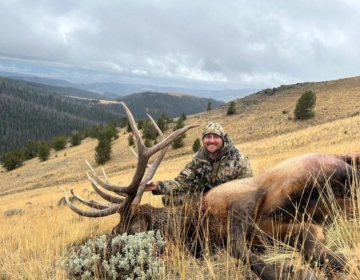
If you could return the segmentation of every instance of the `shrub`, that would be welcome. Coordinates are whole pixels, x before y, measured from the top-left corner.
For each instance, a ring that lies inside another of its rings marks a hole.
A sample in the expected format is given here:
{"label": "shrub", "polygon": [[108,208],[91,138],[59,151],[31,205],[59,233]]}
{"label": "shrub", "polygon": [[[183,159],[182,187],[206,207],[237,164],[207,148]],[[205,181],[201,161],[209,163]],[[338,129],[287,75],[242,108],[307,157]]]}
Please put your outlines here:
{"label": "shrub", "polygon": [[185,121],[187,118],[186,114],[184,113],[183,112],[179,118],[180,119],[183,121]]}
{"label": "shrub", "polygon": [[109,279],[159,279],[162,274],[165,266],[163,260],[159,257],[164,248],[165,244],[164,240],[159,232],[150,231],[142,233],[138,233],[134,235],[127,235],[126,233],[108,239],[105,235],[98,237],[94,240],[89,240],[83,245],[77,247],[74,252],[67,258],[61,260],[61,266],[66,269],[69,279],[96,279],[100,278]]}
{"label": "shrub", "polygon": [[123,116],[125,117],[121,117],[120,120],[120,125],[119,123],[120,128],[123,128],[127,126],[128,124],[128,122],[127,117]]}
{"label": "shrub", "polygon": [[4,216],[8,217],[16,215],[22,215],[24,212],[24,210],[16,208],[12,209],[9,209],[4,212]]}
{"label": "shrub", "polygon": [[227,111],[227,115],[232,115],[236,113],[236,111],[235,102],[233,101],[231,102],[230,103]]}
{"label": "shrub", "polygon": [[153,145],[152,141],[150,139],[146,138],[144,141],[144,145],[147,147],[152,147]]}
{"label": "shrub", "polygon": [[15,169],[23,165],[23,162],[25,157],[23,151],[20,149],[18,149],[13,152],[9,152],[2,156],[2,164],[4,168],[8,171],[14,170]]}
{"label": "shrub", "polygon": [[41,161],[45,161],[49,158],[50,154],[50,148],[47,143],[44,142],[40,144],[38,152],[38,156]]}
{"label": "shrub", "polygon": [[133,136],[133,134],[129,134],[128,139],[128,145],[130,146],[134,146],[135,144],[135,140]]}
{"label": "shrub", "polygon": [[28,140],[25,144],[24,149],[24,153],[25,159],[27,159],[28,160],[36,157],[38,153],[39,146],[39,142],[35,141]]}
{"label": "shrub", "polygon": [[174,141],[173,142],[171,145],[173,149],[177,149],[183,147],[184,145],[184,140],[183,140],[185,135],[183,135]]}
{"label": "shrub", "polygon": [[64,149],[66,145],[67,141],[66,137],[64,135],[61,135],[54,137],[52,141],[52,149],[53,147],[55,151],[59,151]]}
{"label": "shrub", "polygon": [[80,132],[76,131],[75,130],[72,134],[70,141],[71,146],[77,146],[81,144],[82,138],[82,134]]}
{"label": "shrub", "polygon": [[154,140],[156,139],[158,135],[157,131],[151,121],[147,120],[146,120],[143,125],[143,133],[142,135],[144,139]]}
{"label": "shrub", "polygon": [[303,120],[308,119],[314,117],[315,113],[314,114],[314,109],[316,102],[316,95],[314,92],[310,91],[305,91],[298,100],[297,103],[296,107],[294,111],[294,118],[297,120]]}
{"label": "shrub", "polygon": [[195,153],[195,152],[199,151],[199,150],[201,147],[200,139],[198,137],[194,142],[192,148],[193,152]]}
{"label": "shrub", "polygon": [[[186,134],[183,134],[183,135],[176,139],[171,145],[173,149],[175,149],[180,148],[184,146],[184,139],[186,136]],[[186,120],[186,115],[183,113],[178,119],[175,126],[174,125],[173,131],[175,131],[184,127],[185,125],[184,120]]]}
{"label": "shrub", "polygon": [[97,147],[95,149],[95,159],[98,164],[103,164],[107,161],[111,159],[112,148],[111,141],[110,139],[106,138],[102,138],[100,139],[99,139]]}

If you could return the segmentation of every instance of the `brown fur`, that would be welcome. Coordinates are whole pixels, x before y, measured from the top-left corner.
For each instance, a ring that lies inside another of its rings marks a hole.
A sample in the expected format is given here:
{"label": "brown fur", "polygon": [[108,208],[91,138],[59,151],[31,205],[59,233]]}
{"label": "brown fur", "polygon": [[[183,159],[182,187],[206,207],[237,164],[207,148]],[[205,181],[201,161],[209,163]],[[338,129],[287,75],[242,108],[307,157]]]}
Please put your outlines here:
{"label": "brown fur", "polygon": [[[259,246],[264,241],[257,235],[260,233],[269,237],[288,243],[303,253],[306,259],[331,268],[333,270],[343,270],[345,263],[345,258],[341,255],[333,253],[324,247],[325,237],[322,226],[326,222],[330,222],[334,210],[334,202],[329,200],[329,196],[333,196],[341,209],[348,211],[346,201],[352,197],[350,186],[355,175],[353,163],[359,167],[360,153],[341,155],[318,154],[314,153],[302,155],[283,161],[259,176],[231,181],[213,189],[206,194],[201,202],[174,208],[155,208],[149,205],[133,205],[130,224],[124,227],[121,223],[113,229],[113,233],[117,234],[125,230],[129,233],[154,229],[160,229],[165,237],[174,241],[180,240],[184,244],[196,255],[200,255],[205,248],[210,248],[221,246],[228,246],[233,256],[249,262],[251,268],[261,279],[284,279],[289,277],[290,271],[281,271],[279,267],[264,263],[256,254],[251,251],[251,246]],[[317,279],[310,271],[300,271],[290,277],[302,279]],[[207,233],[209,242],[204,241]]]}

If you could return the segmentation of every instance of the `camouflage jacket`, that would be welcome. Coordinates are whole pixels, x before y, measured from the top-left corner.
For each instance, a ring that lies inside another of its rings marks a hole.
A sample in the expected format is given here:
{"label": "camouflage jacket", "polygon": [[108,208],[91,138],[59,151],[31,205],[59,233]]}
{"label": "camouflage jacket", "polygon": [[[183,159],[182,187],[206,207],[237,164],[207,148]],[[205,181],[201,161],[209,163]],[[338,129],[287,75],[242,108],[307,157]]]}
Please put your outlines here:
{"label": "camouflage jacket", "polygon": [[227,135],[225,135],[225,145],[216,159],[210,158],[205,148],[203,147],[196,153],[194,155],[191,161],[187,163],[185,167],[174,180],[170,180],[160,181],[157,190],[152,192],[154,194],[169,195],[173,196],[190,195],[192,196],[201,193],[207,192],[208,190],[221,184],[239,178],[252,177],[252,171],[248,157],[239,151],[232,143]]}

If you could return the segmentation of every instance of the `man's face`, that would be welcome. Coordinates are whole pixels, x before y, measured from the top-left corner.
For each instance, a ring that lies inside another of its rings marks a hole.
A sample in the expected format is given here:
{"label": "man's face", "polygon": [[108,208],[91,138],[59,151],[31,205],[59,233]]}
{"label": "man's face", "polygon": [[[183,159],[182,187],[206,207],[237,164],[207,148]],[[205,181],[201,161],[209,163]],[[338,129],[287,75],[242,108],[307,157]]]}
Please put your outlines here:
{"label": "man's face", "polygon": [[204,148],[207,150],[211,157],[216,157],[217,155],[220,151],[223,145],[223,141],[221,137],[215,134],[210,134],[212,133],[205,135],[202,141]]}

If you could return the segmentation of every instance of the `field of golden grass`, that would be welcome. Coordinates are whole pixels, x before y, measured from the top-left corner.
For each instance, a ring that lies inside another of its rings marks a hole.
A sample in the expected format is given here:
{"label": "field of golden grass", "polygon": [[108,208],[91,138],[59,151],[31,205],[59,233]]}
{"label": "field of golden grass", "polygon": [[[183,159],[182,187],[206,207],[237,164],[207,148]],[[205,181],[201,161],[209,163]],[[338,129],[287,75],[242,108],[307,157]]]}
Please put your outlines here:
{"label": "field of golden grass", "polygon": [[[227,106],[188,117],[185,123],[190,124],[196,123],[200,126],[188,132],[183,149],[174,150],[170,148],[154,179],[170,179],[175,177],[192,155],[192,144],[196,138],[200,136],[203,125],[210,120],[216,120],[222,124],[240,150],[249,156],[255,175],[260,173],[280,161],[296,155],[311,152],[342,153],[360,151],[360,87],[351,79],[346,81],[332,82],[326,84],[308,84],[294,90],[271,95],[259,94],[236,100],[237,114],[230,116],[226,115]],[[0,179],[0,217],[1,221],[0,242],[0,279],[66,279],[66,275],[58,261],[64,256],[71,245],[100,234],[108,233],[118,220],[117,215],[99,219],[94,219],[79,217],[66,207],[57,207],[57,203],[63,195],[64,190],[73,189],[84,197],[93,197],[90,184],[86,178],[86,159],[99,171],[100,167],[94,161],[94,149],[97,144],[97,140],[87,138],[78,147],[68,147],[61,151],[52,153],[48,161],[44,162],[34,159],[25,162],[24,167],[8,172],[1,168]],[[180,253],[173,253],[171,264],[177,272],[178,279],[245,279],[246,268],[239,266],[223,251],[217,259],[206,258],[200,262]],[[337,224],[329,230],[329,246],[336,246],[350,258],[349,268],[350,272],[337,279],[356,279],[360,277],[360,270],[357,265],[360,259],[360,254],[358,222],[339,219]],[[119,131],[119,139],[113,141],[113,158],[103,166],[111,182],[115,184],[125,185],[130,181],[137,161],[127,147],[127,133]],[[295,122],[288,117],[292,115],[297,100],[304,91],[304,87],[311,89],[317,94],[317,104],[315,108],[315,118],[305,122]],[[146,194],[142,201],[158,206],[162,205],[159,198]],[[5,212],[13,209],[21,209],[24,214],[5,217]],[[327,279],[319,273],[319,279]]]}

